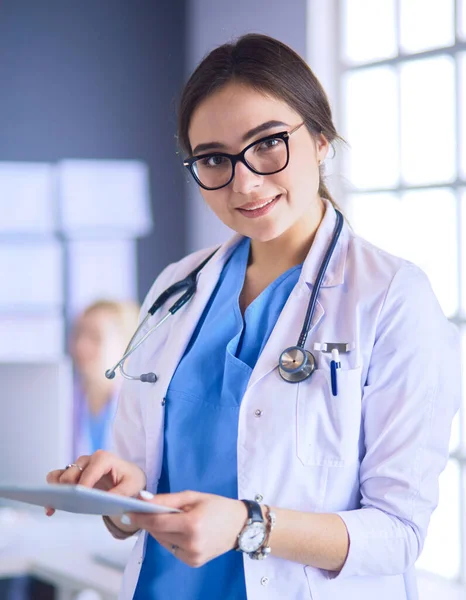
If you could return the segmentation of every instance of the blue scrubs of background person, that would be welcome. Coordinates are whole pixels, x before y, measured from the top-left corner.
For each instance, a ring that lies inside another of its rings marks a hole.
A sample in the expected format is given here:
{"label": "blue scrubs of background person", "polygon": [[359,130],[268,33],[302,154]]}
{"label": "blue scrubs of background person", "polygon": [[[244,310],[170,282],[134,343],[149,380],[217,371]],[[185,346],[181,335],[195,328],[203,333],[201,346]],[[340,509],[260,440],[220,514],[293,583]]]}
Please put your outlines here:
{"label": "blue scrubs of background person", "polygon": [[92,454],[99,449],[111,450],[111,429],[117,406],[117,402],[121,387],[121,380],[109,380],[104,377],[105,365],[115,357],[122,353],[137,323],[139,308],[136,302],[108,300],[94,301],[75,319],[70,338],[69,349],[74,369],[73,408],[73,457],[83,454]]}

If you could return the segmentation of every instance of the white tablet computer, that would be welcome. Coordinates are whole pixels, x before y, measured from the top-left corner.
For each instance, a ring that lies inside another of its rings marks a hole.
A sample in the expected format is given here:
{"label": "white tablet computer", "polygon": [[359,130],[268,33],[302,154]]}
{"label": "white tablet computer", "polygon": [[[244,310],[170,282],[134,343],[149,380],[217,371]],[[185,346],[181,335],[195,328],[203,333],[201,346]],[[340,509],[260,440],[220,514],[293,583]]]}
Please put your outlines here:
{"label": "white tablet computer", "polygon": [[0,497],[35,505],[76,513],[114,516],[129,512],[154,513],[165,513],[182,512],[177,509],[152,504],[139,499],[126,497],[111,493],[78,485],[56,484],[47,484],[40,486],[0,486]]}
{"label": "white tablet computer", "polygon": [[71,366],[69,360],[64,358],[56,361],[29,363],[25,362],[11,363],[0,363],[0,484],[11,486],[17,485],[44,486],[46,474],[59,466],[73,462],[72,442],[72,404],[73,400]]}

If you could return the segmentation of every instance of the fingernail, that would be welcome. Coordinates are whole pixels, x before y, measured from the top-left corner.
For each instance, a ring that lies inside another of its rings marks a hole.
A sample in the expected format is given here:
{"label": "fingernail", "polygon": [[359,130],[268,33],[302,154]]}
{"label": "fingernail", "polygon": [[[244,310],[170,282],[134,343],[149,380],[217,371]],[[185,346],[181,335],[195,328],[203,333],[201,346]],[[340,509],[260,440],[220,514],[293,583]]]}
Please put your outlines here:
{"label": "fingernail", "polygon": [[132,522],[130,518],[127,514],[123,514],[120,518],[121,523],[125,525],[129,526],[133,523]]}
{"label": "fingernail", "polygon": [[154,494],[146,490],[142,490],[139,494],[143,499],[148,500],[154,498]]}

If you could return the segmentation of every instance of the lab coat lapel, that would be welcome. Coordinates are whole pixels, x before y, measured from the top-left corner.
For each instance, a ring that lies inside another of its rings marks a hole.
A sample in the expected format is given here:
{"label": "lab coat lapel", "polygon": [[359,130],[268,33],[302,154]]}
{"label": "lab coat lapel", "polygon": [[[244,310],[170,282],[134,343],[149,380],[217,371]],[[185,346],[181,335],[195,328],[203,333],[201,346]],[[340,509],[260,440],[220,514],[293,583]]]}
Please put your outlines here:
{"label": "lab coat lapel", "polygon": [[[189,342],[199,320],[217,283],[225,263],[240,240],[242,236],[235,236],[229,241],[223,245],[199,274],[197,290],[192,299],[186,306],[173,316],[167,341],[163,350],[159,357],[156,371],[159,381],[160,390],[165,394],[175,370]],[[200,259],[188,269],[193,270],[202,259]],[[185,277],[187,273],[179,274],[179,278]]]}
{"label": "lab coat lapel", "polygon": [[[317,231],[310,251],[303,264],[300,280],[291,294],[274,328],[270,337],[257,362],[250,379],[249,387],[253,386],[263,377],[278,367],[278,363],[281,352],[287,348],[296,345],[303,326],[312,290],[335,230],[336,216],[335,210],[330,202],[324,198],[325,213]],[[327,268],[321,288],[337,287],[343,284],[347,250],[347,232],[345,224]],[[323,307],[319,300],[319,293],[308,334],[310,336],[325,314]],[[309,343],[305,346],[309,349]]]}
{"label": "lab coat lapel", "polygon": [[[310,296],[310,292],[306,285],[298,283],[285,305],[269,338],[261,354],[251,375],[248,387],[249,389],[265,376],[278,367],[279,358],[282,351],[291,346],[296,346],[302,328]],[[315,310],[309,331],[309,336],[324,316],[325,312],[319,301],[317,299]]]}
{"label": "lab coat lapel", "polygon": [[[149,489],[157,490],[156,481],[159,477],[163,452],[163,411],[161,407],[171,380],[189,342],[197,324],[220,276],[223,266],[241,237],[236,236],[220,248],[199,274],[197,290],[190,302],[172,317],[166,339],[162,349],[154,354],[147,348],[148,370],[153,370],[159,379],[152,386],[147,386],[145,413],[147,426],[146,447],[146,472],[148,480]],[[178,271],[176,275],[176,280],[182,279],[200,263],[204,257],[200,257],[182,272]],[[152,363],[156,355],[156,364]]]}

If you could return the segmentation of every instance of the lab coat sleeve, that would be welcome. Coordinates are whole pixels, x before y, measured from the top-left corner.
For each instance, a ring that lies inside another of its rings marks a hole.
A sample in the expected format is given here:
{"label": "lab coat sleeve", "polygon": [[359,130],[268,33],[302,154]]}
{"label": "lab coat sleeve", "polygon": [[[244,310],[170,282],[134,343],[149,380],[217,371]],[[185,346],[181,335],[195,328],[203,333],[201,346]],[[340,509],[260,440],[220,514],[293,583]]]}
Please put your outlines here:
{"label": "lab coat sleeve", "polygon": [[400,575],[415,563],[423,547],[430,517],[438,502],[439,488],[438,479],[448,460],[451,424],[460,402],[460,358],[459,337],[456,327],[445,318],[425,274],[412,264],[407,263],[394,276],[379,314],[376,336],[362,398],[362,413],[365,441],[365,454],[360,466],[361,509],[337,512],[346,524],[350,545],[346,561],[339,573],[329,573],[329,577]]}
{"label": "lab coat sleeve", "polygon": [[[141,410],[139,395],[141,382],[125,379],[120,393],[112,430],[112,450],[120,457],[136,464],[145,472],[145,430]],[[146,316],[148,310],[160,293],[172,283],[173,274],[177,265],[171,264],[157,278],[146,297],[141,309],[139,323]],[[129,373],[136,373],[140,372],[137,362],[138,358],[138,350],[133,355],[129,357],[125,365],[125,370]],[[149,321],[141,332],[141,337],[151,325]]]}

